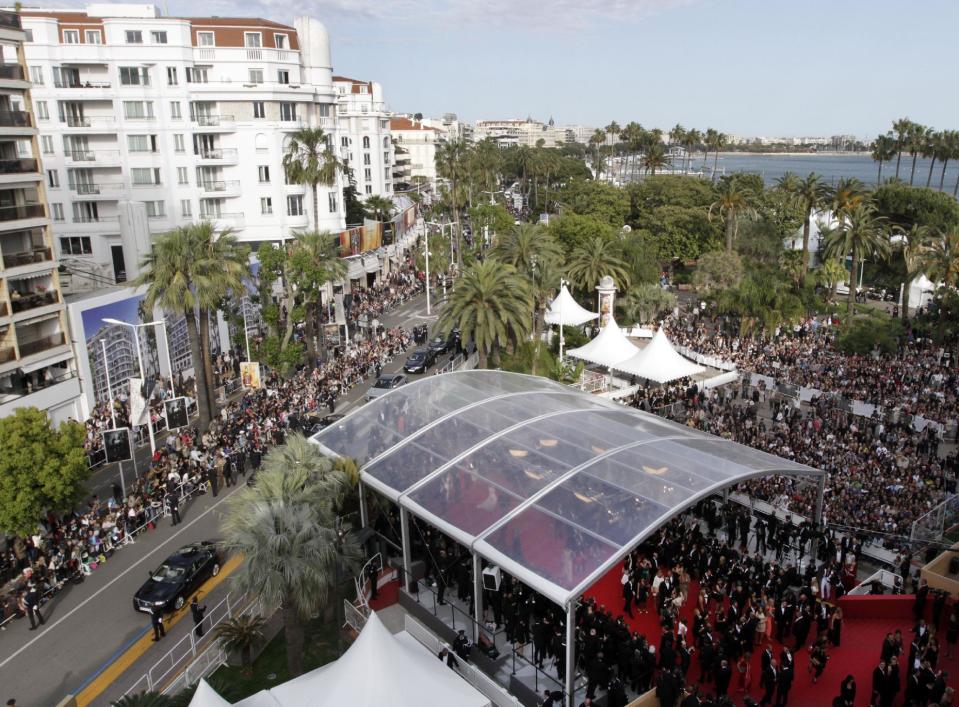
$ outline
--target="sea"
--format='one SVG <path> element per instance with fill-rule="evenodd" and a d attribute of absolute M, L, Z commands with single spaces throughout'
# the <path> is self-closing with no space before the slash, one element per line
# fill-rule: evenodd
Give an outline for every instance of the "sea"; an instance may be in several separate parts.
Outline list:
<path fill-rule="evenodd" d="M 878 176 L 878 164 L 866 153 L 788 154 L 721 153 L 718 160 L 717 169 L 719 175 L 740 172 L 759 174 L 769 186 L 789 171 L 802 177 L 814 172 L 822 176 L 827 183 L 834 184 L 841 178 L 856 178 L 868 185 L 876 185 Z M 948 162 L 942 191 L 952 194 L 959 179 L 959 161 Z M 929 173 L 930 160 L 921 158 L 916 161 L 914 185 L 925 187 Z M 899 173 L 900 179 L 909 183 L 912 161 L 908 155 L 903 155 Z M 895 175 L 895 160 L 883 163 L 882 176 L 883 182 Z M 938 190 L 941 174 L 941 163 L 934 164 L 930 187 Z M 703 165 L 703 154 L 699 153 L 693 157 L 691 171 L 700 171 Z M 710 153 L 706 166 L 706 174 L 712 169 L 714 156 Z"/>

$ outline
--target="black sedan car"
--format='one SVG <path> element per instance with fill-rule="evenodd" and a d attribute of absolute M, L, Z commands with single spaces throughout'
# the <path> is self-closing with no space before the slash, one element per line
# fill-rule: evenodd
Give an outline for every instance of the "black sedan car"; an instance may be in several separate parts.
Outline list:
<path fill-rule="evenodd" d="M 150 613 L 157 607 L 164 612 L 170 612 L 181 608 L 192 594 L 208 579 L 218 574 L 221 567 L 219 554 L 214 543 L 207 541 L 184 546 L 166 559 L 150 576 L 134 595 L 133 604 L 135 610 Z"/>
<path fill-rule="evenodd" d="M 424 373 L 435 361 L 436 355 L 430 348 L 418 348 L 411 353 L 405 363 L 403 368 L 404 372 L 413 374 Z"/>
<path fill-rule="evenodd" d="M 449 349 L 449 342 L 447 338 L 440 336 L 436 336 L 430 341 L 429 348 L 436 356 L 446 353 Z"/>
<path fill-rule="evenodd" d="M 303 426 L 307 434 L 312 435 L 341 420 L 346 415 L 338 413 L 323 415 L 319 415 L 316 413 L 309 413 L 306 417 L 306 424 Z"/>

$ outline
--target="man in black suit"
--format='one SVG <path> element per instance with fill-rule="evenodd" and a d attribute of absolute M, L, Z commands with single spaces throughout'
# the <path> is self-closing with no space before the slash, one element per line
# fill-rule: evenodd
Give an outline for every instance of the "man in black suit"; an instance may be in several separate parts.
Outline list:
<path fill-rule="evenodd" d="M 150 613 L 152 628 L 153 626 L 154 636 L 153 641 L 156 642 L 160 640 L 160 638 L 165 637 L 165 629 L 163 625 L 163 611 L 162 607 L 153 607 Z"/>
<path fill-rule="evenodd" d="M 789 693 L 794 677 L 794 671 L 790 662 L 788 666 L 784 665 L 780 666 L 777 687 L 776 707 L 786 707 Z"/>
<path fill-rule="evenodd" d="M 767 645 L 761 655 L 760 682 L 759 684 L 760 688 L 766 687 L 766 681 L 770 667 L 774 659 L 771 646 Z"/>
<path fill-rule="evenodd" d="M 190 605 L 191 613 L 194 623 L 197 637 L 202 637 L 204 634 L 204 629 L 203 625 L 204 617 L 207 607 L 206 605 L 200 606 L 198 600 L 198 595 L 195 595 L 192 600 Z"/>
<path fill-rule="evenodd" d="M 760 705 L 764 706 L 772 704 L 778 681 L 779 675 L 778 667 L 775 659 L 771 659 L 769 666 L 763 673 L 762 683 L 765 689 Z"/>
<path fill-rule="evenodd" d="M 716 692 L 717 696 L 722 697 L 726 696 L 728 692 L 728 688 L 732 677 L 732 671 L 727 660 L 723 659 L 720 662 L 716 670 L 715 678 L 716 686 Z"/>

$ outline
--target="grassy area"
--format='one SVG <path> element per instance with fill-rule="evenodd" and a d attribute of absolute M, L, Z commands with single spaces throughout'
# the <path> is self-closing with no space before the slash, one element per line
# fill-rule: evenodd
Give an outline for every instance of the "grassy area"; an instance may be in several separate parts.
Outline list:
<path fill-rule="evenodd" d="M 235 702 L 255 693 L 282 683 L 288 680 L 286 645 L 282 629 L 254 662 L 251 674 L 246 675 L 240 667 L 226 666 L 219 669 L 211 677 L 211 683 L 228 701 Z M 325 623 L 319 618 L 307 624 L 304 663 L 304 671 L 308 671 L 337 659 L 339 655 L 337 649 L 337 626 L 335 622 Z"/>

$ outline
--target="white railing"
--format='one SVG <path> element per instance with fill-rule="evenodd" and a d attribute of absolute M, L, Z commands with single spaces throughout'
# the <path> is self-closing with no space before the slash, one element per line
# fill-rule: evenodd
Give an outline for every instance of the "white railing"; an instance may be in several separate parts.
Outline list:
<path fill-rule="evenodd" d="M 901 593 L 902 589 L 902 584 L 901 577 L 897 574 L 893 572 L 881 569 L 869 576 L 846 594 L 853 596 L 871 595 L 873 582 L 878 581 L 890 593 Z"/>
<path fill-rule="evenodd" d="M 369 615 L 369 608 L 367 607 L 364 609 L 356 606 L 348 600 L 343 599 L 344 607 L 345 624 L 358 633 L 364 628 Z"/>

